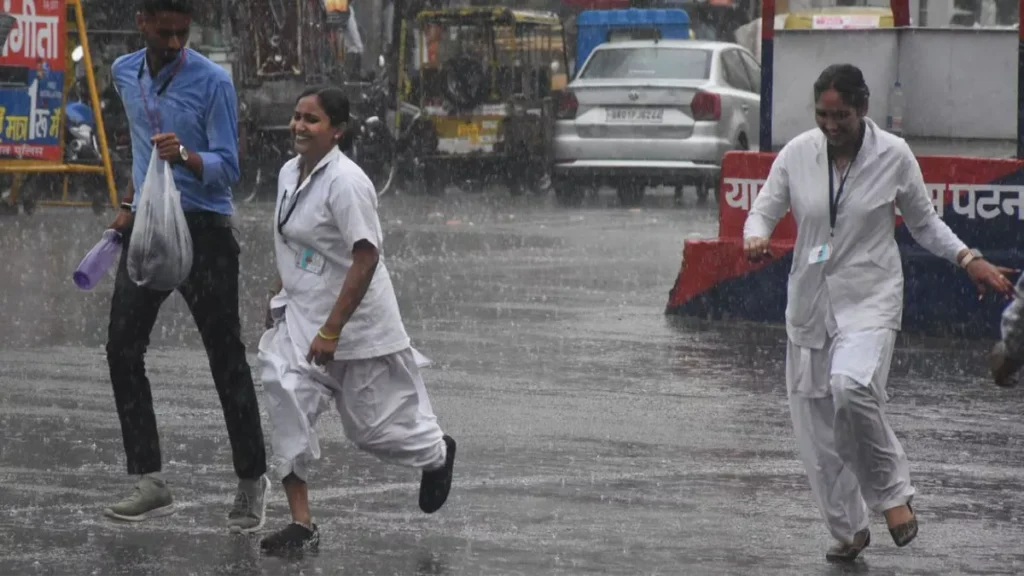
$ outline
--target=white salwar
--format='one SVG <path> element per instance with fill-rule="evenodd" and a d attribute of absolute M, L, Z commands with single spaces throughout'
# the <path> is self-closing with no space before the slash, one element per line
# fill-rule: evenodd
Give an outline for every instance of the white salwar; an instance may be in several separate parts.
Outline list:
<path fill-rule="evenodd" d="M 261 373 L 272 423 L 273 474 L 280 479 L 292 473 L 304 481 L 310 477 L 312 463 L 321 457 L 319 439 L 315 427 L 319 416 L 333 405 L 339 414 L 345 436 L 359 448 L 387 462 L 419 469 L 439 468 L 445 462 L 445 445 L 418 368 L 417 353 L 411 348 L 378 358 L 330 362 L 325 369 L 309 366 L 305 359 L 306 351 L 294 344 L 287 321 L 283 319 L 260 340 Z"/>
<path fill-rule="evenodd" d="M 275 258 L 284 289 L 270 302 L 274 326 L 266 331 L 258 344 L 261 373 L 272 430 L 272 472 L 280 479 L 292 474 L 304 480 L 309 477 L 311 464 L 320 457 L 319 439 L 315 429 L 318 417 L 333 404 L 340 416 L 346 437 L 358 447 L 388 462 L 430 471 L 445 465 L 446 445 L 418 369 L 430 362 L 410 346 L 384 259 L 375 190 L 366 176 L 352 161 L 334 149 L 299 186 L 299 157 L 291 159 L 280 171 L 275 228 Z M 371 242 L 381 255 L 366 295 L 342 330 L 334 360 L 321 368 L 306 361 L 311 344 L 333 308 L 352 263 L 352 249 L 359 240 Z"/>
<path fill-rule="evenodd" d="M 754 201 L 744 228 L 744 238 L 769 238 L 777 222 L 791 209 L 798 229 L 789 281 L 786 319 L 788 340 L 786 364 L 787 392 L 798 452 L 805 468 L 814 498 L 834 539 L 852 544 L 855 534 L 868 526 L 869 510 L 879 513 L 909 503 L 916 492 L 910 481 L 908 458 L 886 418 L 887 380 L 897 333 L 901 326 L 903 287 L 902 265 L 894 234 L 896 205 L 915 240 L 931 252 L 955 264 L 958 252 L 966 247 L 937 215 L 915 158 L 904 140 L 878 128 L 870 119 L 865 119 L 865 140 L 851 168 L 839 204 L 834 236 L 830 234 L 827 144 L 821 130 L 809 130 L 786 144 L 775 160 L 766 183 Z M 832 247 L 826 260 L 814 256 L 826 242 Z M 838 190 L 842 175 L 835 171 L 833 178 Z"/>
<path fill-rule="evenodd" d="M 799 454 L 808 476 L 813 496 L 834 538 L 842 542 L 853 542 L 855 534 L 869 525 L 868 509 L 880 513 L 910 501 L 916 490 L 910 483 L 908 458 L 885 417 L 887 378 L 897 333 L 889 328 L 856 332 L 847 337 L 828 338 L 823 349 L 801 347 L 789 340 L 787 348 L 786 375 L 790 409 Z"/>

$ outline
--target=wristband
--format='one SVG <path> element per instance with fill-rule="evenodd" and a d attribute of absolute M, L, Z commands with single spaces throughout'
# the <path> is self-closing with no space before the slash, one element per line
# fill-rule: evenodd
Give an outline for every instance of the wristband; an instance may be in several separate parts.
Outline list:
<path fill-rule="evenodd" d="M 962 268 L 966 268 L 973 260 L 983 258 L 983 257 L 980 251 L 976 249 L 971 249 L 960 259 L 958 263 Z"/>
<path fill-rule="evenodd" d="M 317 335 L 321 338 L 325 340 L 332 341 L 337 341 L 340 337 L 340 333 L 335 335 L 330 335 L 324 332 L 323 327 L 318 331 Z"/>
<path fill-rule="evenodd" d="M 132 209 L 132 203 L 128 202 L 123 202 L 119 205 L 121 210 L 125 210 L 130 212 Z"/>

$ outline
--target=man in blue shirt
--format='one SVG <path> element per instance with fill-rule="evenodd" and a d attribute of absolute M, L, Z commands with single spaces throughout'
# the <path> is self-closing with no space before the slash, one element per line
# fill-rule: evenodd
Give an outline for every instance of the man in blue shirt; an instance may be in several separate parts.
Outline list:
<path fill-rule="evenodd" d="M 231 229 L 232 186 L 239 178 L 236 96 L 231 78 L 221 67 L 186 46 L 191 22 L 191 0 L 142 0 L 136 19 L 147 48 L 118 58 L 112 66 L 112 78 L 130 123 L 133 160 L 133 178 L 113 228 L 120 230 L 125 240 L 112 299 L 107 356 L 130 475 L 141 475 L 135 489 L 122 501 L 104 510 L 108 517 L 132 522 L 173 513 L 173 499 L 161 472 L 161 455 L 149 381 L 145 373 L 144 356 L 160 307 L 170 293 L 137 286 L 127 273 L 127 256 L 134 215 L 154 147 L 161 158 L 170 164 L 192 238 L 194 253 L 190 277 L 177 289 L 188 305 L 200 331 L 224 414 L 239 483 L 235 503 L 227 518 L 232 531 L 254 532 L 263 526 L 269 481 L 266 477 L 266 457 L 258 404 L 240 333 L 238 282 L 240 248 Z"/>

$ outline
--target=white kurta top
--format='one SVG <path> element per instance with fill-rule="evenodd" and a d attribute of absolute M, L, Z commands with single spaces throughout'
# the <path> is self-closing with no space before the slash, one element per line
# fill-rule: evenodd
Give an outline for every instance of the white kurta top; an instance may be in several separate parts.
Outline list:
<path fill-rule="evenodd" d="M 384 261 L 382 229 L 377 212 L 377 196 L 372 183 L 359 167 L 335 148 L 324 157 L 302 184 L 298 186 L 299 156 L 287 162 L 280 170 L 274 228 L 275 257 L 284 289 L 270 303 L 275 315 L 283 308 L 290 336 L 303 359 L 317 332 L 326 321 L 339 296 L 346 276 L 353 263 L 353 247 L 360 240 L 367 240 L 380 251 L 380 258 L 367 293 L 342 331 L 335 356 L 338 361 L 380 357 L 403 350 L 411 344 L 402 322 L 394 290 Z"/>
<path fill-rule="evenodd" d="M 830 259 L 812 264 L 810 259 L 817 248 L 830 241 L 830 223 L 827 144 L 823 132 L 814 128 L 794 138 L 781 150 L 773 164 L 766 183 L 754 201 L 744 227 L 744 238 L 769 237 L 780 219 L 791 209 L 798 228 L 788 286 L 786 320 L 788 337 L 797 345 L 817 349 L 823 347 L 827 335 L 876 328 L 901 329 L 903 303 L 903 271 L 895 234 L 895 204 L 915 240 L 928 251 L 955 264 L 957 253 L 966 247 L 936 213 L 916 159 L 904 140 L 880 129 L 874 122 L 867 118 L 864 143 L 849 171 L 839 203 Z M 843 175 L 836 173 L 834 179 L 836 190 Z"/>

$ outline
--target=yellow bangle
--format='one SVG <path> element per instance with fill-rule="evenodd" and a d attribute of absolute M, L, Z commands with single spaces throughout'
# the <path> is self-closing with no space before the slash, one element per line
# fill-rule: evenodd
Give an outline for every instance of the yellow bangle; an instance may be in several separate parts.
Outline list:
<path fill-rule="evenodd" d="M 321 338 L 325 340 L 332 341 L 337 341 L 340 337 L 340 333 L 333 335 L 326 334 L 322 328 L 318 331 L 317 335 Z"/>

